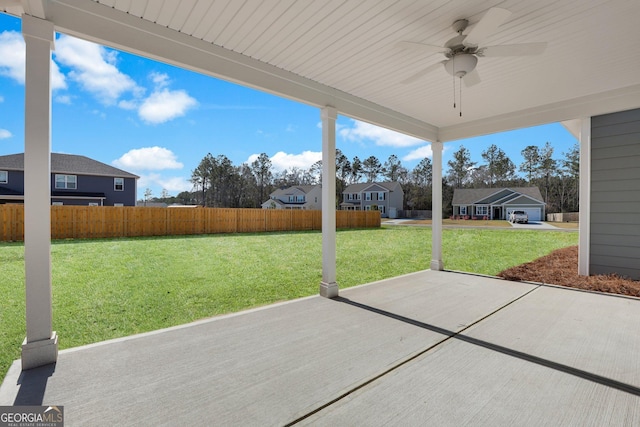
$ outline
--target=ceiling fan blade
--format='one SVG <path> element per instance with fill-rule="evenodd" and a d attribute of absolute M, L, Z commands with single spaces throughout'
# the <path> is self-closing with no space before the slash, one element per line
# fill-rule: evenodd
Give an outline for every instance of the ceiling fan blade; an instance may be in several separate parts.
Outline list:
<path fill-rule="evenodd" d="M 470 87 L 480 83 L 481 79 L 477 69 L 475 69 L 469 73 L 466 74 L 462 79 L 466 87 Z"/>
<path fill-rule="evenodd" d="M 528 43 L 508 45 L 503 45 L 489 46 L 478 50 L 477 55 L 481 57 L 497 57 L 520 56 L 532 56 L 542 54 L 545 50 L 547 46 L 547 42 L 537 42 L 535 43 Z"/>
<path fill-rule="evenodd" d="M 482 18 L 471 30 L 462 43 L 468 47 L 476 47 L 497 30 L 500 25 L 508 19 L 511 14 L 511 12 L 505 9 L 495 7 L 488 10 Z"/>
<path fill-rule="evenodd" d="M 445 47 L 426 44 L 406 41 L 401 41 L 396 43 L 396 47 L 400 49 L 408 49 L 423 53 L 443 53 L 449 51 L 449 49 Z"/>
<path fill-rule="evenodd" d="M 439 68 L 440 66 L 441 68 L 444 61 L 443 62 L 439 62 L 431 65 L 415 74 L 400 82 L 402 84 L 410 84 L 415 82 L 419 80 L 423 77 Z"/>

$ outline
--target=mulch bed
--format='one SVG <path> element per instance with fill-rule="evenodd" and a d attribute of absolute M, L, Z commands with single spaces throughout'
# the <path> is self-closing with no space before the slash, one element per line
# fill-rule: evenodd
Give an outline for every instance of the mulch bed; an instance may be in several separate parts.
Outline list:
<path fill-rule="evenodd" d="M 640 281 L 631 280 L 614 274 L 606 275 L 578 276 L 578 246 L 573 246 L 557 250 L 546 256 L 537 259 L 531 262 L 507 269 L 499 273 L 498 276 L 513 281 L 527 281 L 558 285 L 594 291 L 612 293 L 640 297 Z"/>

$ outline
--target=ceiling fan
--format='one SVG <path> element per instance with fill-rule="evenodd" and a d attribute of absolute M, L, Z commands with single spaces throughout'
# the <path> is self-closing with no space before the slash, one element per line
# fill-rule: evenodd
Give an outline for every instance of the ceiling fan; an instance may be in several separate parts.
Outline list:
<path fill-rule="evenodd" d="M 505 9 L 495 7 L 488 10 L 485 14 L 470 30 L 468 34 L 464 34 L 469 25 L 469 21 L 465 19 L 456 20 L 451 27 L 459 34 L 449 40 L 442 46 L 406 41 L 400 41 L 395 45 L 400 49 L 410 49 L 422 53 L 443 53 L 446 59 L 430 66 L 402 81 L 403 84 L 409 84 L 436 70 L 443 65 L 445 70 L 454 77 L 454 95 L 455 93 L 455 77 L 460 78 L 468 87 L 480 83 L 480 77 L 476 68 L 478 57 L 495 57 L 528 56 L 539 55 L 546 49 L 547 43 L 542 42 L 488 46 L 481 46 L 484 40 L 497 31 L 498 27 L 509 18 L 511 12 Z"/>

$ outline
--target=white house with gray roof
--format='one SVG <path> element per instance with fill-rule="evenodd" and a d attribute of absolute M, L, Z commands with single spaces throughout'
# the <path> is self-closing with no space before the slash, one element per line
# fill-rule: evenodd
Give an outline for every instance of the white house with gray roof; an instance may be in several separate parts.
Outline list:
<path fill-rule="evenodd" d="M 530 221 L 542 221 L 545 217 L 545 204 L 538 187 L 515 187 L 513 188 L 489 188 L 467 189 L 455 189 L 452 204 L 454 217 L 461 217 L 469 219 L 507 219 L 511 211 L 520 210 L 526 212 Z"/>
<path fill-rule="evenodd" d="M 136 200 L 136 189 L 138 176 L 84 156 L 68 154 L 51 153 L 51 203 L 57 205 L 135 206 Z M 0 156 L 0 203 L 24 203 L 24 153 Z"/>
<path fill-rule="evenodd" d="M 397 182 L 371 182 L 369 183 L 358 183 L 350 185 L 343 191 L 343 200 L 340 206 L 340 210 L 377 210 L 381 212 L 381 217 L 385 217 L 396 218 L 398 211 L 403 210 L 404 193 L 401 185 Z"/>
<path fill-rule="evenodd" d="M 318 183 L 317 185 L 301 185 L 278 189 L 271 193 L 268 200 L 261 204 L 263 209 L 287 209 L 310 210 L 321 210 L 321 187 Z"/>

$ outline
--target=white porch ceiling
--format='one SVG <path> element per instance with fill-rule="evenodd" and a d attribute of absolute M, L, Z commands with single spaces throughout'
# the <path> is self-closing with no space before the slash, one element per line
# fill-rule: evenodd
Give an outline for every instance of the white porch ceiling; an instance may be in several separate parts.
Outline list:
<path fill-rule="evenodd" d="M 640 2 L 634 0 L 336 0 L 25 0 L 1 0 L 0 10 L 19 16 L 22 12 L 52 21 L 58 31 L 318 106 L 333 105 L 339 113 L 429 140 L 445 141 L 516 128 L 640 107 Z M 463 90 L 463 118 L 453 107 L 453 79 L 442 68 L 409 85 L 400 82 L 418 71 L 445 58 L 440 54 L 421 54 L 396 48 L 395 43 L 403 40 L 442 45 L 455 34 L 450 25 L 457 19 L 467 18 L 473 26 L 489 8 L 497 6 L 513 12 L 509 19 L 483 44 L 488 45 L 539 42 L 549 42 L 542 56 L 480 59 L 477 67 L 483 82 Z"/>

